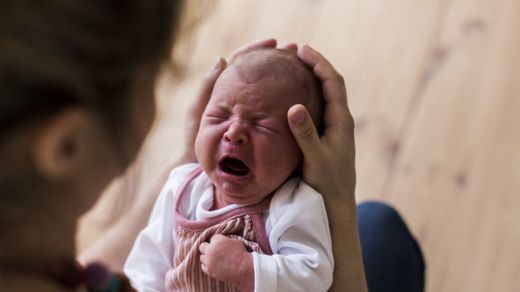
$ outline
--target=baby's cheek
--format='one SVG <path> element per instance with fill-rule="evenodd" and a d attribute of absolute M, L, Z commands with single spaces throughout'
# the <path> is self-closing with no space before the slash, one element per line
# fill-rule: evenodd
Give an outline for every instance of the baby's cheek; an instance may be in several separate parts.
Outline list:
<path fill-rule="evenodd" d="M 196 156 L 201 164 L 207 163 L 209 158 L 215 155 L 215 150 L 216 152 L 215 146 L 217 142 L 212 132 L 207 129 L 202 129 L 202 127 L 197 136 L 195 143 L 195 148 Z"/>
<path fill-rule="evenodd" d="M 286 139 L 285 144 L 286 151 L 287 155 L 291 157 L 292 159 L 293 160 L 299 163 L 301 161 L 302 157 L 302 152 L 293 136 L 292 135 Z"/>
<path fill-rule="evenodd" d="M 298 167 L 302 159 L 302 155 L 300 150 L 296 143 L 289 140 L 285 140 L 275 144 L 275 149 L 272 150 L 271 161 L 274 167 L 284 173 L 279 174 L 281 175 L 290 175 L 294 169 Z"/>

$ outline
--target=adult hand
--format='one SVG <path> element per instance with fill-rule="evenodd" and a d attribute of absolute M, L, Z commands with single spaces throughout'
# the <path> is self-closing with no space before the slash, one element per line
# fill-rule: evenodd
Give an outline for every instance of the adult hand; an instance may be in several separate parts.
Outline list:
<path fill-rule="evenodd" d="M 298 48 L 297 52 L 300 59 L 311 67 L 314 73 L 322 81 L 322 91 L 325 102 L 323 119 L 324 127 L 323 135 L 319 137 L 308 112 L 303 105 L 295 105 L 288 110 L 288 121 L 292 132 L 304 156 L 303 167 L 303 180 L 323 194 L 337 194 L 337 190 L 347 188 L 353 196 L 356 178 L 355 167 L 354 122 L 347 105 L 347 95 L 343 77 L 336 71 L 329 61 L 307 45 Z"/>
<path fill-rule="evenodd" d="M 185 120 L 185 142 L 184 153 L 179 164 L 178 161 L 175 165 L 197 161 L 194 148 L 196 138 L 200 124 L 200 120 L 211 95 L 214 85 L 219 76 L 226 67 L 227 65 L 225 60 L 221 57 L 219 57 L 211 70 L 207 73 L 200 86 L 191 105 L 189 106 Z"/>
<path fill-rule="evenodd" d="M 303 105 L 295 105 L 288 110 L 288 121 L 293 134 L 304 155 L 303 168 L 303 179 L 323 195 L 330 226 L 335 264 L 333 284 L 329 291 L 355 291 L 363 292 L 367 291 L 365 276 L 362 259 L 356 215 L 355 188 L 356 179 L 355 166 L 354 122 L 347 105 L 347 95 L 343 77 L 336 71 L 329 61 L 308 46 L 301 46 L 297 51 L 299 58 L 311 67 L 314 73 L 322 81 L 322 91 L 325 102 L 323 122 L 324 128 L 323 136 L 319 137 L 308 112 Z"/>
<path fill-rule="evenodd" d="M 254 287 L 254 272 L 252 255 L 246 249 L 244 245 L 240 240 L 229 238 L 219 234 L 212 236 L 209 243 L 205 242 L 199 246 L 201 267 L 202 271 L 209 276 L 220 281 L 231 283 L 238 287 L 243 291 L 252 291 Z"/>

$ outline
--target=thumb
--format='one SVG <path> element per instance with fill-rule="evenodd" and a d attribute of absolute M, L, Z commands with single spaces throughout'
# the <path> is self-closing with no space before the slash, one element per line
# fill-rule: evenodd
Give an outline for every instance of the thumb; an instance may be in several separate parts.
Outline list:
<path fill-rule="evenodd" d="M 193 151 L 196 137 L 198 132 L 202 115 L 209 101 L 215 82 L 226 67 L 226 61 L 222 58 L 218 58 L 217 61 L 212 69 L 203 80 L 199 89 L 195 96 L 195 98 L 188 108 L 185 118 L 185 128 L 186 138 L 185 143 L 188 151 Z M 195 159 L 194 155 L 189 160 Z"/>
<path fill-rule="evenodd" d="M 295 104 L 288 111 L 288 122 L 292 133 L 303 154 L 306 161 L 314 161 L 316 157 L 321 151 L 322 147 L 320 139 L 316 129 L 308 112 L 304 106 L 300 104 Z"/>
<path fill-rule="evenodd" d="M 210 239 L 210 243 L 212 243 L 216 241 L 221 241 L 223 239 L 227 238 L 226 236 L 219 234 L 214 234 Z"/>
<path fill-rule="evenodd" d="M 222 72 L 226 67 L 226 62 L 223 58 L 219 57 L 210 72 L 206 76 L 203 80 L 201 85 L 196 95 L 196 100 L 192 104 L 191 108 L 192 114 L 198 115 L 197 119 L 199 119 L 207 104 L 211 95 L 214 85 L 216 81 Z"/>

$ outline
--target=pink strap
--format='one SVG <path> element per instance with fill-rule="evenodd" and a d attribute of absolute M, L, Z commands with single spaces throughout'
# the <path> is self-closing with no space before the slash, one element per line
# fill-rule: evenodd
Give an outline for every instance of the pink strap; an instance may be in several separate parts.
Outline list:
<path fill-rule="evenodd" d="M 175 197 L 174 208 L 173 216 L 175 217 L 175 215 L 178 211 L 179 205 L 181 201 L 182 197 L 182 195 L 185 191 L 185 190 L 191 183 L 196 177 L 202 173 L 202 167 L 198 166 L 189 174 L 178 189 Z"/>
<path fill-rule="evenodd" d="M 263 213 L 257 213 L 252 215 L 253 225 L 254 230 L 255 228 L 256 240 L 259 245 L 260 245 L 263 250 L 265 254 L 270 255 L 274 254 L 273 253 L 271 249 L 266 230 L 265 225 L 263 218 Z M 273 196 L 269 196 L 270 199 Z"/>
<path fill-rule="evenodd" d="M 203 169 L 199 166 L 190 173 L 183 182 L 177 191 L 174 206 L 174 215 L 173 213 L 176 231 L 178 226 L 194 230 L 201 230 L 219 222 L 248 214 L 252 215 L 253 224 L 257 238 L 258 244 L 263 248 L 265 253 L 270 255 L 272 253 L 266 232 L 263 217 L 264 211 L 268 209 L 272 198 L 271 194 L 258 203 L 253 205 L 236 209 L 224 214 L 208 219 L 196 221 L 187 219 L 182 216 L 180 212 L 180 203 L 187 187 L 191 184 L 194 179 L 202 173 Z"/>

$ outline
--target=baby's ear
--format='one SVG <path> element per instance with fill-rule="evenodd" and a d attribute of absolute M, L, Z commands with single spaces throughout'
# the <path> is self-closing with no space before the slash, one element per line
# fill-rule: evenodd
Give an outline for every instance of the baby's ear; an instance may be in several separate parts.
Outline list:
<path fill-rule="evenodd" d="M 85 154 L 87 145 L 89 124 L 92 123 L 90 116 L 82 110 L 73 108 L 63 110 L 44 121 L 38 133 L 33 146 L 33 161 L 37 171 L 43 176 L 52 179 L 57 179 L 66 178 L 75 173 L 78 167 L 81 167 L 82 161 L 86 160 Z"/>

